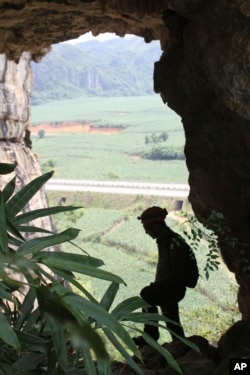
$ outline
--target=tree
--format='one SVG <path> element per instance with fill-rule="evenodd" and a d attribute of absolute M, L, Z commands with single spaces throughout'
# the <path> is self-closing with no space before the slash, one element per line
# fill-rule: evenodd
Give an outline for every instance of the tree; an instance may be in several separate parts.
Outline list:
<path fill-rule="evenodd" d="M 145 144 L 152 143 L 156 144 L 157 143 L 162 142 L 166 142 L 168 138 L 168 136 L 167 132 L 163 132 L 158 135 L 157 135 L 154 133 L 153 132 L 149 138 L 149 136 L 145 136 Z"/>
<path fill-rule="evenodd" d="M 45 130 L 44 129 L 40 129 L 38 132 L 38 138 L 40 139 L 44 138 L 45 134 Z"/>
<path fill-rule="evenodd" d="M 159 140 L 163 142 L 166 142 L 168 138 L 168 136 L 167 132 L 162 132 L 159 136 Z"/>

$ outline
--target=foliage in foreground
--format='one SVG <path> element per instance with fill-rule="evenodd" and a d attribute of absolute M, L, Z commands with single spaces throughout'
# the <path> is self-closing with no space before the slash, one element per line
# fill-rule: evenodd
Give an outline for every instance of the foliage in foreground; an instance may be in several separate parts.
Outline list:
<path fill-rule="evenodd" d="M 99 333 L 101 330 L 111 343 L 120 353 L 137 374 L 143 374 L 142 370 L 132 358 L 131 353 L 141 361 L 141 355 L 125 327 L 131 322 L 142 323 L 154 320 L 166 320 L 162 315 L 141 313 L 136 310 L 148 306 L 138 297 L 130 297 L 111 309 L 120 285 L 125 283 L 119 276 L 100 269 L 103 264 L 102 260 L 92 257 L 85 253 L 81 254 L 64 253 L 51 251 L 50 247 L 66 242 L 71 242 L 77 237 L 79 229 L 70 228 L 56 234 L 30 224 L 38 218 L 79 208 L 70 206 L 58 206 L 21 213 L 30 200 L 52 175 L 52 171 L 35 179 L 15 194 L 15 176 L 4 188 L 0 194 L 0 311 L 0 372 L 6 374 L 65 374 L 112 374 L 109 354 Z M 74 273 L 87 275 L 111 282 L 99 303 L 81 284 L 77 281 Z M 169 353 L 149 337 L 145 336 L 145 340 L 158 350 L 175 370 L 181 374 L 180 369 Z M 0 164 L 0 175 L 14 171 L 16 165 Z M 41 235 L 31 239 L 25 240 L 23 232 Z M 72 291 L 71 285 L 77 293 Z M 187 342 L 191 346 L 195 348 L 192 344 Z"/>

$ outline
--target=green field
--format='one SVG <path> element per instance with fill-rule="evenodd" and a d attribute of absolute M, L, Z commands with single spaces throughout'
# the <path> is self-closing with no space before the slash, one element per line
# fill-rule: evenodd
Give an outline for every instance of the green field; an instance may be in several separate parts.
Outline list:
<path fill-rule="evenodd" d="M 45 122 L 55 123 L 61 121 L 91 121 L 95 127 L 125 127 L 121 132 L 110 134 L 71 133 L 65 134 L 47 134 L 42 138 L 35 134 L 32 138 L 34 152 L 38 154 L 43 171 L 54 169 L 56 178 L 72 178 L 106 180 L 115 179 L 129 181 L 145 181 L 171 183 L 187 183 L 188 175 L 185 160 L 154 160 L 144 159 L 139 156 L 142 152 L 152 149 L 153 144 L 145 144 L 145 138 L 154 134 L 158 135 L 162 132 L 167 132 L 169 138 L 163 145 L 173 150 L 183 150 L 185 140 L 183 128 L 179 117 L 161 102 L 160 97 L 155 95 L 142 97 L 99 98 L 82 98 L 74 100 L 65 100 L 32 107 L 31 113 L 32 127 Z"/>

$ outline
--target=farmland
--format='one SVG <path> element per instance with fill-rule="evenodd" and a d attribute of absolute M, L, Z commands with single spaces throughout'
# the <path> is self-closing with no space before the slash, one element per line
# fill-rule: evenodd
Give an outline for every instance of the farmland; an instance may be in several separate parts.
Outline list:
<path fill-rule="evenodd" d="M 178 150 L 183 151 L 185 141 L 183 128 L 179 117 L 165 105 L 158 96 L 144 96 L 146 97 L 120 98 L 81 98 L 74 100 L 57 101 L 38 106 L 34 106 L 31 111 L 33 152 L 38 153 L 43 170 L 55 169 L 55 177 L 103 180 L 110 180 L 115 179 L 129 181 L 161 182 L 168 183 L 187 183 L 188 175 L 185 160 L 157 160 L 145 159 L 141 157 L 142 153 L 150 150 L 155 146 L 150 143 L 145 145 L 145 137 L 167 131 L 168 139 L 163 145 L 172 151 Z M 44 129 L 44 137 L 39 137 L 40 129 Z"/>

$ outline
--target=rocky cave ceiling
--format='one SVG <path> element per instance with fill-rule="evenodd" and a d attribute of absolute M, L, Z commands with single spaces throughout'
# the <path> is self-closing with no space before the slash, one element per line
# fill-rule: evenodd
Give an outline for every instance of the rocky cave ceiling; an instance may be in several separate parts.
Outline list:
<path fill-rule="evenodd" d="M 237 238 L 239 244 L 232 249 L 224 239 L 220 238 L 222 255 L 229 269 L 235 273 L 240 286 L 239 298 L 241 312 L 245 318 L 250 319 L 250 283 L 243 271 L 245 261 L 250 262 L 249 229 L 250 225 L 250 107 L 250 0 L 65 0 L 49 1 L 37 0 L 0 1 L 0 53 L 6 54 L 7 58 L 17 62 L 24 51 L 29 51 L 37 63 L 43 55 L 49 51 L 50 45 L 77 37 L 89 31 L 96 35 L 102 32 L 114 32 L 118 35 L 132 34 L 143 37 L 145 41 L 160 40 L 163 53 L 160 61 L 155 64 L 154 81 L 155 91 L 160 94 L 163 101 L 181 116 L 186 138 L 185 151 L 189 174 L 190 194 L 189 198 L 196 216 L 204 223 L 213 210 L 222 213 L 233 236 Z"/>
<path fill-rule="evenodd" d="M 23 51 L 31 51 L 35 59 L 48 48 L 52 44 L 75 38 L 91 30 L 95 36 L 103 32 L 114 32 L 121 37 L 128 33 L 144 37 L 146 42 L 157 39 L 161 39 L 164 44 L 167 34 L 167 30 L 163 23 L 162 16 L 163 12 L 171 7 L 170 1 L 160 0 L 142 0 L 136 1 L 132 0 L 84 0 L 80 1 L 76 0 L 60 1 L 34 1 L 0 1 L 0 27 L 1 31 L 0 52 L 7 54 L 10 59 L 17 60 Z"/>

